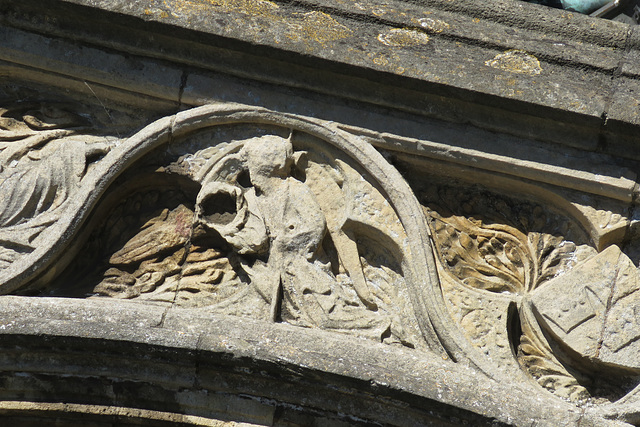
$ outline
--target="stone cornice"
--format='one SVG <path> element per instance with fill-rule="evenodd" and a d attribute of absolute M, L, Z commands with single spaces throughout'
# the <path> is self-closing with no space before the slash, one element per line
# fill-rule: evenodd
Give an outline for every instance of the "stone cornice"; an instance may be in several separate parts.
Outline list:
<path fill-rule="evenodd" d="M 637 101 L 639 28 L 512 0 L 491 2 L 471 1 L 459 2 L 433 1 L 422 4 L 407 2 L 355 2 L 333 1 L 304 2 L 192 1 L 147 2 L 75 1 L 46 2 L 49 13 L 42 14 L 42 2 L 33 0 L 19 3 L 0 1 L 4 23 L 143 56 L 150 56 L 243 77 L 381 105 L 411 113 L 586 149 L 590 151 L 605 151 L 621 157 L 638 158 L 634 136 L 640 121 L 640 110 Z M 82 23 L 72 16 L 84 12 Z M 97 8 L 94 15 L 86 7 Z"/>

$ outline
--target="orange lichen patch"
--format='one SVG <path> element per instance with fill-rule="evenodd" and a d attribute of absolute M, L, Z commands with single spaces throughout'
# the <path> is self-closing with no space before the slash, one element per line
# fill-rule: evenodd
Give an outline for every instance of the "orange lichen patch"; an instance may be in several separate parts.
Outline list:
<path fill-rule="evenodd" d="M 533 75 L 537 75 L 542 72 L 542 68 L 538 59 L 534 56 L 522 50 L 510 50 L 496 56 L 492 59 L 485 62 L 487 66 L 498 69 L 514 73 Z"/>
<path fill-rule="evenodd" d="M 440 33 L 450 28 L 450 25 L 446 22 L 442 20 L 431 18 L 421 18 L 417 20 L 420 25 L 426 30 L 435 33 Z"/>
<path fill-rule="evenodd" d="M 378 56 L 373 58 L 373 62 L 377 65 L 385 66 L 389 64 L 389 60 L 385 57 L 383 56 Z"/>
<path fill-rule="evenodd" d="M 369 59 L 377 68 L 386 70 L 399 75 L 406 75 L 419 76 L 424 75 L 423 71 L 404 63 L 403 58 L 391 51 L 383 53 L 378 53 L 370 52 L 366 54 Z M 357 50 L 350 49 L 349 52 L 352 52 L 358 56 L 361 52 Z M 428 59 L 420 55 L 420 59 L 425 61 Z"/>
<path fill-rule="evenodd" d="M 150 9 L 149 10 L 148 8 L 144 10 L 144 14 L 147 15 L 162 18 L 168 18 L 170 15 L 170 13 L 164 10 L 156 8 Z"/>
<path fill-rule="evenodd" d="M 321 12 L 315 11 L 302 14 L 302 18 L 298 23 L 291 20 L 286 20 L 290 28 L 286 35 L 291 39 L 295 41 L 313 40 L 323 45 L 328 42 L 343 39 L 351 36 L 354 33 L 348 28 L 341 24 L 328 14 Z"/>
<path fill-rule="evenodd" d="M 425 33 L 419 30 L 402 28 L 394 28 L 378 35 L 378 40 L 382 43 L 388 46 L 401 47 L 415 46 L 427 44 L 429 41 L 429 36 Z"/>
<path fill-rule="evenodd" d="M 259 31 L 263 35 L 271 33 L 276 43 L 281 43 L 283 35 L 291 41 L 303 43 L 314 42 L 307 46 L 309 50 L 314 50 L 312 45 L 316 42 L 322 45 L 329 42 L 349 37 L 353 34 L 351 30 L 340 23 L 330 15 L 319 11 L 289 14 L 276 3 L 269 0 L 163 0 L 164 4 L 170 7 L 175 14 L 187 18 L 196 17 L 212 11 L 244 15 L 252 21 L 248 22 L 241 16 L 236 16 L 231 18 L 239 28 L 243 27 L 256 29 L 258 24 L 252 19 L 263 19 L 269 21 L 269 27 Z"/>

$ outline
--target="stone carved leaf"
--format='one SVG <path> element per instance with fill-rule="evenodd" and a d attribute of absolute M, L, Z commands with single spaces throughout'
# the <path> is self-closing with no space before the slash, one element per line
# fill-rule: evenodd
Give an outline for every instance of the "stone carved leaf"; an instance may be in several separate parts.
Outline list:
<path fill-rule="evenodd" d="M 25 222 L 41 213 L 59 206 L 74 188 L 77 177 L 82 175 L 85 165 L 84 153 L 81 151 L 85 144 L 77 141 L 68 141 L 57 146 L 57 154 L 49 157 L 45 160 L 36 162 L 30 162 L 23 167 L 15 170 L 7 169 L 3 179 L 0 183 L 0 193 L 7 201 L 0 209 L 0 227 L 6 227 Z"/>
<path fill-rule="evenodd" d="M 479 220 L 466 218 L 462 216 L 453 216 L 443 218 L 434 213 L 434 220 L 432 224 L 435 239 L 439 244 L 439 252 L 444 263 L 452 274 L 468 287 L 495 292 L 507 292 L 515 294 L 523 294 L 529 292 L 563 271 L 570 262 L 576 248 L 573 243 L 565 241 L 562 237 L 536 232 L 525 234 L 514 227 L 500 224 L 486 224 Z"/>
<path fill-rule="evenodd" d="M 93 137 L 72 137 L 76 132 L 88 123 L 84 118 L 56 104 L 36 103 L 22 103 L 10 108 L 0 108 L 0 269 L 4 269 L 24 254 L 32 252 L 37 246 L 36 240 L 46 227 L 54 223 L 59 215 L 58 210 L 78 187 L 91 159 L 108 152 L 110 147 L 102 142 L 95 142 Z"/>
<path fill-rule="evenodd" d="M 574 401 L 586 400 L 589 396 L 589 392 L 581 385 L 578 382 L 574 376 L 568 372 L 566 368 L 553 357 L 550 350 L 546 346 L 535 339 L 531 333 L 527 333 L 522 335 L 518 352 L 518 359 L 523 368 L 531 374 L 537 381 L 540 385 L 558 396 Z"/>
<path fill-rule="evenodd" d="M 523 260 L 527 262 L 527 255 L 509 233 L 494 232 L 483 228 L 473 221 L 460 217 L 455 217 L 434 221 L 433 227 L 436 240 L 441 241 L 440 253 L 445 263 L 453 274 L 469 287 L 496 292 L 506 292 L 519 293 L 526 287 L 526 270 Z"/>
<path fill-rule="evenodd" d="M 537 269 L 535 276 L 535 282 L 530 290 L 536 289 L 547 281 L 565 272 L 567 268 L 571 267 L 574 262 L 573 258 L 576 252 L 577 247 L 574 243 L 566 240 L 560 236 L 554 236 L 542 233 L 530 233 L 528 237 L 530 246 L 532 247 L 537 255 L 536 265 Z"/>
<path fill-rule="evenodd" d="M 480 290 L 510 296 L 517 307 L 519 334 L 511 339 L 516 343 L 516 357 L 521 367 L 527 372 L 543 387 L 557 395 L 574 401 L 589 398 L 590 392 L 581 384 L 585 378 L 559 360 L 547 341 L 538 321 L 527 302 L 534 295 L 547 295 L 551 300 L 564 292 L 547 293 L 547 283 L 562 282 L 564 276 L 581 260 L 593 256 L 594 250 L 586 245 L 578 246 L 564 236 L 570 234 L 570 226 L 560 216 L 529 202 L 510 201 L 504 197 L 497 196 L 480 189 L 452 189 L 443 184 L 427 190 L 422 195 L 438 253 L 447 274 L 470 290 Z"/>
<path fill-rule="evenodd" d="M 560 237 L 542 233 L 532 232 L 527 235 L 510 226 L 491 224 L 486 225 L 477 220 L 472 220 L 462 217 L 450 217 L 445 219 L 435 219 L 433 228 L 436 241 L 448 237 L 439 250 L 450 272 L 467 287 L 494 292 L 526 295 L 563 272 L 573 262 L 576 246 Z M 521 366 L 533 376 L 541 386 L 560 396 L 576 401 L 589 397 L 589 393 L 576 379 L 556 358 L 548 345 L 539 339 L 540 333 L 535 321 L 529 322 L 526 308 L 521 312 L 522 332 L 517 356 Z"/>

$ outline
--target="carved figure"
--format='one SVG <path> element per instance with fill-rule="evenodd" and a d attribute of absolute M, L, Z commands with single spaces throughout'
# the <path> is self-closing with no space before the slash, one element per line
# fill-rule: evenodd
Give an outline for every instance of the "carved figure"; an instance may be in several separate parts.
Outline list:
<path fill-rule="evenodd" d="M 51 228 L 32 240 L 37 247 L 23 263 L 15 263 L 5 271 L 9 290 L 26 289 L 56 296 L 94 296 L 159 301 L 185 308 L 200 308 L 213 313 L 289 323 L 293 325 L 329 329 L 392 344 L 440 348 L 418 287 L 433 280 L 423 272 L 430 261 L 422 246 L 410 244 L 405 228 L 420 232 L 423 218 L 406 212 L 419 209 L 400 178 L 382 184 L 369 169 L 393 176 L 393 170 L 374 150 L 351 135 L 328 126 L 247 107 L 248 115 L 236 116 L 237 104 L 200 107 L 179 120 L 172 149 L 158 157 L 140 158 L 168 141 L 145 129 L 129 138 L 120 140 L 117 149 L 94 166 L 90 162 L 109 147 L 70 137 L 78 128 L 35 132 L 22 117 L 16 125 L 26 134 L 50 132 L 40 145 L 30 145 L 11 166 L 34 179 L 33 190 L 24 192 L 24 202 L 0 213 L 18 227 L 30 227 L 48 219 Z M 80 254 L 69 265 L 64 257 L 50 282 L 33 277 L 53 257 L 60 257 L 68 241 L 55 248 L 41 264 L 47 246 L 75 231 L 84 234 L 82 248 L 72 247 Z M 15 177 L 7 181 L 6 195 L 29 181 Z M 76 203 L 82 193 L 96 203 L 87 208 Z M 290 131 L 290 139 L 274 135 Z M 88 219 L 80 230 L 78 217 Z M 416 268 L 412 259 L 423 258 Z M 88 217 L 91 208 L 99 214 Z M 416 311 L 412 298 L 421 306 Z M 142 167 L 130 167 L 137 160 Z"/>
<path fill-rule="evenodd" d="M 216 181 L 206 182 L 197 198 L 197 212 L 199 220 L 225 238 L 238 254 L 253 256 L 243 258 L 242 267 L 259 293 L 270 304 L 273 321 L 281 316 L 283 320 L 299 325 L 335 328 L 369 327 L 380 320 L 364 314 L 367 310 L 345 295 L 331 270 L 329 261 L 321 245 L 328 231 L 326 218 L 313 192 L 308 186 L 291 175 L 294 164 L 294 156 L 291 142 L 277 136 L 265 136 L 246 141 L 238 156 L 249 174 L 251 187 L 246 189 L 238 185 Z M 346 313 L 355 310 L 361 311 L 358 316 Z M 352 324 L 344 325 L 347 317 Z"/>

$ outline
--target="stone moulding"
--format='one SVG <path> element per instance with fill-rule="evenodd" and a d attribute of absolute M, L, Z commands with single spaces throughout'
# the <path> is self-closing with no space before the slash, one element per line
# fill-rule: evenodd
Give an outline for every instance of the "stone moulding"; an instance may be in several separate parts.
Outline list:
<path fill-rule="evenodd" d="M 488 3 L 476 0 L 459 3 L 435 1 L 426 5 L 403 1 L 370 1 L 355 8 L 338 1 L 260 3 L 263 7 L 251 11 L 246 2 L 158 1 L 143 3 L 80 0 L 55 2 L 56 19 L 43 19 L 41 1 L 31 0 L 17 3 L 7 0 L 1 2 L 6 39 L 1 59 L 21 66 L 13 72 L 19 76 L 47 71 L 73 77 L 67 84 L 81 88 L 83 80 L 98 86 L 107 85 L 174 102 L 197 105 L 216 98 L 211 72 L 342 97 L 458 123 L 470 123 L 479 128 L 591 150 L 601 149 L 613 155 L 636 156 L 633 149 L 638 107 L 633 95 L 637 88 L 638 28 L 614 22 L 510 0 Z M 114 56 L 106 64 L 95 56 L 96 49 L 84 49 L 83 54 L 64 57 L 64 39 L 83 40 L 93 46 L 125 52 L 144 60 L 125 74 L 120 69 L 133 65 Z M 384 44 L 385 34 L 403 34 L 403 28 L 420 35 L 428 42 Z M 325 27 L 348 28 L 330 37 L 320 37 L 309 24 L 317 17 L 325 17 Z M 542 70 L 539 74 L 518 72 L 518 57 L 537 60 Z M 55 43 L 45 37 L 25 45 L 25 33 L 55 36 Z M 509 68 L 498 59 L 515 52 L 515 64 Z M 153 58 L 194 67 L 175 69 L 171 63 L 151 64 Z M 101 25 L 100 14 L 85 13 L 92 9 L 109 16 L 110 26 Z M 144 77 L 162 71 L 151 82 Z M 111 78 L 115 72 L 122 77 L 115 83 Z M 236 101 L 251 104 L 250 97 Z"/>
<path fill-rule="evenodd" d="M 0 413 L 17 417 L 49 411 L 68 422 L 80 419 L 104 420 L 100 413 L 126 425 L 137 420 L 168 421 L 190 425 L 217 425 L 214 420 L 231 420 L 262 425 L 273 425 L 288 420 L 304 424 L 323 418 L 336 425 L 382 424 L 401 425 L 453 425 L 464 423 L 475 425 L 500 425 L 525 420 L 546 425 L 572 425 L 580 420 L 587 425 L 597 425 L 598 418 L 583 413 L 565 402 L 534 395 L 510 384 L 490 380 L 470 367 L 453 363 L 433 354 L 417 354 L 413 351 L 320 331 L 174 308 L 123 301 L 111 301 L 2 297 L 0 358 L 5 381 L 17 374 L 9 387 L 3 387 Z M 48 393 L 38 386 L 44 381 L 51 383 L 57 397 L 70 404 L 64 408 L 56 407 Z M 115 410 L 127 402 L 130 409 Z"/>
<path fill-rule="evenodd" d="M 353 5 L 340 1 L 54 1 L 50 16 L 40 0 L 0 1 L 0 276 L 0 415 L 21 424 L 31 417 L 72 425 L 80 419 L 124 424 L 207 425 L 241 422 L 259 425 L 494 425 L 640 425 L 639 351 L 640 235 L 638 171 L 638 28 L 554 10 L 549 10 L 513 0 L 450 2 L 365 1 Z"/>

